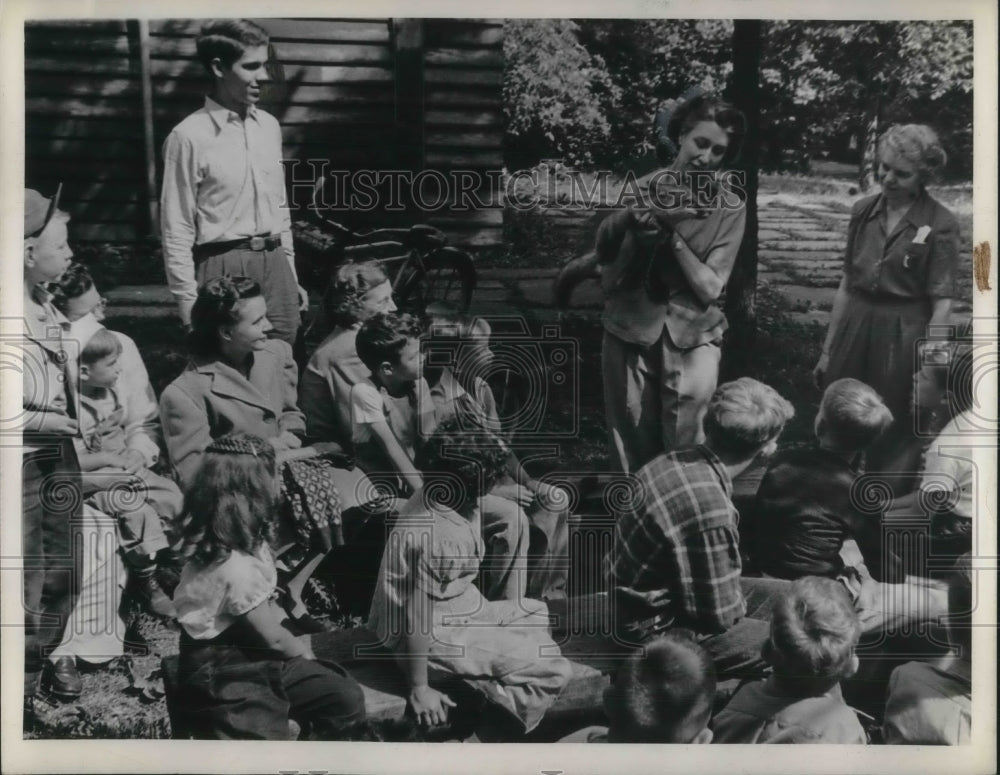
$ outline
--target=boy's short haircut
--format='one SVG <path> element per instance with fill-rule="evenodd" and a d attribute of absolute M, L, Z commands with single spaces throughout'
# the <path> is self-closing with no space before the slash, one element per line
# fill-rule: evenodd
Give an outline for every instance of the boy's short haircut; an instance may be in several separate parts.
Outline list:
<path fill-rule="evenodd" d="M 101 328 L 94 333 L 82 348 L 80 356 L 81 363 L 85 365 L 91 365 L 111 355 L 119 355 L 122 351 L 122 346 L 120 341 L 112 332 L 105 328 Z"/>
<path fill-rule="evenodd" d="M 826 389 L 821 400 L 820 411 L 827 432 L 840 451 L 856 451 L 869 447 L 893 422 L 892 413 L 875 390 L 865 383 L 853 378 L 842 378 L 831 383 Z"/>
<path fill-rule="evenodd" d="M 711 656 L 682 629 L 667 633 L 634 652 L 621 667 L 606 695 L 606 708 L 615 741 L 627 743 L 689 743 L 707 726 L 711 715 L 716 687 L 716 676 Z"/>
<path fill-rule="evenodd" d="M 843 585 L 833 579 L 810 576 L 792 581 L 787 593 L 777 601 L 772 613 L 770 639 L 765 645 L 765 655 L 774 667 L 775 674 L 803 685 L 811 684 L 823 689 L 838 682 L 852 673 L 854 651 L 860 636 L 861 626 L 849 596 Z"/>
<path fill-rule="evenodd" d="M 81 296 L 96 285 L 86 266 L 78 262 L 72 262 L 57 282 L 49 285 L 53 305 L 63 313 L 68 307 L 68 302 Z"/>
<path fill-rule="evenodd" d="M 410 340 L 419 340 L 423 333 L 423 327 L 416 317 L 407 313 L 381 313 L 365 321 L 359 329 L 356 339 L 356 351 L 361 361 L 374 373 L 378 370 L 382 363 L 387 362 L 394 365 L 398 363 L 401 352 Z"/>
<path fill-rule="evenodd" d="M 208 72 L 212 74 L 211 63 L 217 57 L 226 68 L 230 67 L 241 58 L 248 48 L 269 44 L 269 34 L 260 26 L 248 20 L 229 19 L 212 21 L 203 26 L 196 43 L 198 57 Z"/>
<path fill-rule="evenodd" d="M 485 429 L 471 429 L 456 416 L 442 422 L 417 452 L 415 466 L 424 474 L 424 492 L 437 503 L 454 509 L 477 499 L 491 489 L 505 474 L 510 451 L 499 437 Z"/>
<path fill-rule="evenodd" d="M 748 376 L 719 385 L 710 401 L 704 420 L 704 432 L 713 450 L 745 459 L 751 457 L 758 450 L 777 437 L 794 414 L 793 406 L 772 388 Z"/>

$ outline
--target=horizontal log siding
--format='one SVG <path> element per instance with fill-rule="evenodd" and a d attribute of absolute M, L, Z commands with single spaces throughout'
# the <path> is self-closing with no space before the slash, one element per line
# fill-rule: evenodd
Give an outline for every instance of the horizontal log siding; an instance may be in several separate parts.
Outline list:
<path fill-rule="evenodd" d="M 424 28 L 425 162 L 428 169 L 453 170 L 468 170 L 485 177 L 486 172 L 500 170 L 503 165 L 503 120 L 502 87 L 504 70 L 502 21 L 481 20 L 427 19 Z M 430 222 L 452 235 L 454 242 L 472 247 L 498 245 L 502 240 L 503 211 L 500 206 L 466 212 L 441 212 L 430 218 Z M 480 201 L 500 202 L 497 191 L 479 192 Z"/>
<path fill-rule="evenodd" d="M 145 201 L 141 80 L 137 26 L 124 20 L 32 23 L 25 27 L 26 183 L 47 194 L 64 183 L 63 203 L 72 216 L 76 240 L 135 241 L 148 237 L 151 226 Z M 385 19 L 258 19 L 270 33 L 279 66 L 261 104 L 276 117 L 283 127 L 285 157 L 290 160 L 326 159 L 331 170 L 396 169 L 394 68 L 390 20 Z M 502 23 L 461 20 L 425 20 L 425 165 L 435 169 L 499 169 L 502 164 Z M 203 20 L 158 20 L 150 22 L 155 147 L 158 152 L 172 127 L 202 104 L 206 80 L 194 43 Z M 499 241 L 503 214 L 496 212 L 442 213 L 440 224 L 458 244 L 487 245 Z M 299 176 L 309 169 L 300 163 Z"/>

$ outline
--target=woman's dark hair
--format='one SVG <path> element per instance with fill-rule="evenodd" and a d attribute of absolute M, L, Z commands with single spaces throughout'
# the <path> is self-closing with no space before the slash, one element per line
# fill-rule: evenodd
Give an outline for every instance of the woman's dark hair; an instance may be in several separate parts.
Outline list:
<path fill-rule="evenodd" d="M 229 19 L 212 21 L 203 27 L 196 42 L 198 58 L 209 73 L 212 74 L 211 63 L 217 57 L 226 68 L 230 67 L 243 56 L 247 49 L 269 44 L 269 34 L 260 26 L 248 20 Z"/>
<path fill-rule="evenodd" d="M 274 447 L 267 440 L 247 434 L 231 434 L 215 440 L 206 448 L 201 465 L 185 493 L 182 532 L 184 540 L 183 556 L 204 565 L 226 558 L 233 550 L 253 554 L 262 543 L 272 538 L 276 503 L 274 482 L 276 463 Z"/>
<path fill-rule="evenodd" d="M 455 510 L 487 493 L 504 475 L 511 451 L 499 437 L 485 429 L 474 426 L 458 417 L 452 417 L 441 423 L 430 438 L 417 452 L 415 464 L 424 477 L 424 495 L 432 502 Z"/>
<path fill-rule="evenodd" d="M 94 282 L 86 266 L 78 262 L 72 262 L 57 282 L 49 284 L 48 288 L 52 296 L 51 302 L 58 310 L 65 313 L 68 307 L 68 302 L 82 295 L 95 286 Z"/>
<path fill-rule="evenodd" d="M 371 290 L 388 281 L 388 277 L 380 264 L 374 261 L 368 262 L 349 262 L 339 267 L 332 276 L 324 296 L 324 311 L 330 323 L 343 328 L 349 328 L 362 321 L 359 315 L 363 297 Z"/>
<path fill-rule="evenodd" d="M 189 338 L 189 348 L 192 353 L 199 355 L 216 355 L 219 349 L 218 334 L 220 327 L 237 323 L 239 319 L 237 306 L 240 301 L 261 296 L 262 292 L 260 285 L 255 281 L 245 277 L 235 277 L 225 276 L 209 280 L 199 288 L 197 298 L 191 312 L 191 322 L 192 328 Z"/>
<path fill-rule="evenodd" d="M 703 121 L 713 121 L 728 135 L 729 143 L 723 158 L 723 163 L 731 163 L 738 158 L 747 129 L 745 115 L 738 109 L 716 95 L 697 93 L 686 100 L 683 96 L 675 106 L 668 122 L 666 132 L 669 139 L 674 143 L 675 147 L 679 147 L 681 137 Z"/>

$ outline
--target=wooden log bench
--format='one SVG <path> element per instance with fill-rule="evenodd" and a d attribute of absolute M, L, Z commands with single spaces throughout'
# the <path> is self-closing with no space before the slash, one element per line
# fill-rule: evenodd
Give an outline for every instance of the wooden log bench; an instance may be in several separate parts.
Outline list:
<path fill-rule="evenodd" d="M 550 603 L 554 639 L 573 666 L 572 678 L 546 716 L 546 723 L 572 717 L 593 715 L 600 710 L 604 689 L 609 683 L 609 675 L 629 650 L 625 645 L 617 644 L 610 635 L 610 611 L 606 593 Z M 308 636 L 317 659 L 334 661 L 345 667 L 363 689 L 368 719 L 375 722 L 399 720 L 405 715 L 408 690 L 403 677 L 391 653 L 381 647 L 375 634 L 366 628 L 360 627 Z M 183 711 L 177 701 L 179 687 L 177 679 L 178 657 L 172 654 L 161 661 L 173 737 L 189 737 Z"/>
<path fill-rule="evenodd" d="M 553 623 L 553 636 L 562 654 L 570 660 L 573 667 L 572 679 L 546 714 L 547 719 L 596 711 L 601 705 L 603 692 L 609 681 L 609 674 L 627 652 L 624 647 L 615 643 L 608 626 L 610 619 L 607 594 L 598 594 L 549 604 Z M 380 647 L 376 635 L 365 627 L 311 636 L 312 647 L 318 659 L 328 659 L 342 664 L 360 684 L 364 692 L 368 717 L 373 721 L 400 719 L 405 713 L 408 690 L 392 654 Z"/>

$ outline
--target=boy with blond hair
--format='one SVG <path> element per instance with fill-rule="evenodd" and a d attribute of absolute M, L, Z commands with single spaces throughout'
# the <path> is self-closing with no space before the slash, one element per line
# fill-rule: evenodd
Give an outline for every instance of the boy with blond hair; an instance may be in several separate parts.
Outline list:
<path fill-rule="evenodd" d="M 844 571 L 844 563 L 840 556 L 845 540 L 855 538 L 863 554 L 877 551 L 880 523 L 877 515 L 862 513 L 852 492 L 855 481 L 861 473 L 864 450 L 875 441 L 892 422 L 892 413 L 872 388 L 856 379 L 844 378 L 831 383 L 824 392 L 815 422 L 815 444 L 809 448 L 782 451 L 772 459 L 758 490 L 753 511 L 756 521 L 754 556 L 759 570 L 773 577 L 791 579 L 809 575 L 833 577 Z"/>
<path fill-rule="evenodd" d="M 89 318 L 75 328 L 80 337 L 81 435 L 75 442 L 83 477 L 84 492 L 89 505 L 115 518 L 123 557 L 135 592 L 151 613 L 170 618 L 175 617 L 175 609 L 169 597 L 156 580 L 157 554 L 169 548 L 170 544 L 165 529 L 170 527 L 181 512 L 184 500 L 175 482 L 150 471 L 142 451 L 149 438 L 138 436 L 144 444 L 137 446 L 136 436 L 128 434 L 128 408 L 118 390 L 122 344 L 116 336 L 93 318 Z"/>
<path fill-rule="evenodd" d="M 855 651 L 861 632 L 861 625 L 844 588 L 832 579 L 806 577 L 795 581 L 774 607 L 769 638 L 763 648 L 764 659 L 775 669 L 771 677 L 742 686 L 713 721 L 714 742 L 747 744 L 762 743 L 822 743 L 867 744 L 867 737 L 855 713 L 844 701 L 839 681 L 854 675 L 859 663 Z"/>
<path fill-rule="evenodd" d="M 746 377 L 720 385 L 710 401 L 704 422 L 705 444 L 659 456 L 638 471 L 634 491 L 638 494 L 617 517 L 614 542 L 607 561 L 621 639 L 640 644 L 669 629 L 681 626 L 694 632 L 699 643 L 711 654 L 721 678 L 756 676 L 764 669 L 759 650 L 768 633 L 768 614 L 772 600 L 788 584 L 779 580 L 743 578 L 737 526 L 738 514 L 732 502 L 733 480 L 758 458 L 772 455 L 785 424 L 795 413 L 790 403 L 768 386 Z"/>

